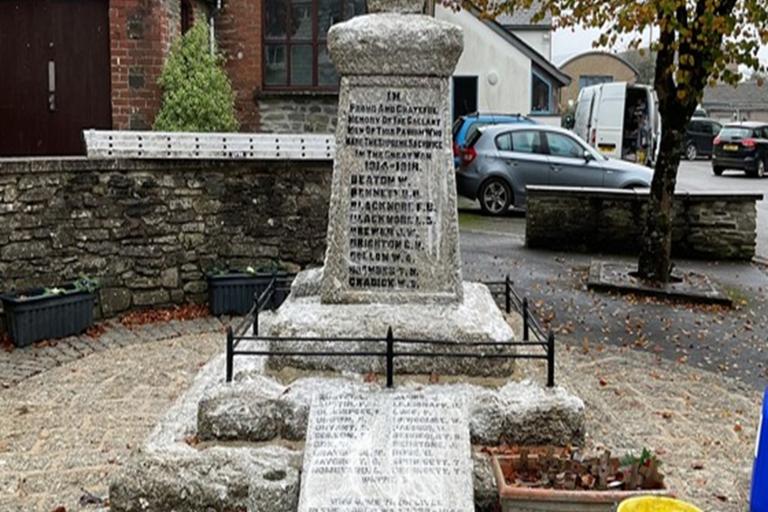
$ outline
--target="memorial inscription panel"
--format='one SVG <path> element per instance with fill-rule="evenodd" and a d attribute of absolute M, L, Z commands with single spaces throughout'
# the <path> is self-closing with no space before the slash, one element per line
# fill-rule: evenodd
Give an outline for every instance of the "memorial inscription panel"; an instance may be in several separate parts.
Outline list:
<path fill-rule="evenodd" d="M 395 512 L 469 512 L 474 510 L 468 418 L 461 397 L 427 396 L 416 393 L 382 393 L 369 395 L 316 396 L 311 407 L 305 451 L 299 512 L 378 512 L 384 510 Z"/>
<path fill-rule="evenodd" d="M 334 287 L 335 298 L 352 302 L 424 295 L 458 301 L 460 289 L 456 216 L 456 197 L 452 163 L 451 136 L 447 105 L 447 80 L 438 78 L 397 78 L 356 77 L 342 79 L 336 163 L 334 171 L 334 191 L 331 207 L 329 252 L 326 260 L 327 286 Z"/>

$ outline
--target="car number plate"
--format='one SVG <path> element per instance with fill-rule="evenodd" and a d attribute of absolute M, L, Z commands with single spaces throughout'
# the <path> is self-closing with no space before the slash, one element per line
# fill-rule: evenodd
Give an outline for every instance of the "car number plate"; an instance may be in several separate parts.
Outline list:
<path fill-rule="evenodd" d="M 726 151 L 738 151 L 739 149 L 739 145 L 727 144 L 723 146 Z"/>

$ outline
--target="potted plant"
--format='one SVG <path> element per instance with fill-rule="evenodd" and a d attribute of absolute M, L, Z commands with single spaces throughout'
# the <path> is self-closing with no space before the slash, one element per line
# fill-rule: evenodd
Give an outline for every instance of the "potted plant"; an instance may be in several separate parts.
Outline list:
<path fill-rule="evenodd" d="M 607 451 L 596 457 L 584 457 L 577 452 L 568 449 L 547 447 L 537 448 L 520 447 L 513 449 L 499 450 L 493 454 L 493 466 L 498 488 L 502 512 L 524 511 L 559 512 L 613 512 L 619 503 L 628 498 L 643 495 L 669 495 L 659 469 L 660 461 L 649 451 L 644 449 L 640 457 L 628 456 L 620 459 L 613 456 Z"/>
<path fill-rule="evenodd" d="M 207 274 L 210 308 L 213 315 L 231 314 L 244 315 L 250 310 L 254 303 L 255 294 L 261 294 L 266 290 L 273 278 L 276 278 L 276 288 L 271 300 L 266 305 L 267 309 L 275 309 L 281 305 L 288 295 L 288 289 L 292 280 L 295 275 L 287 272 L 285 268 L 276 262 L 272 264 L 258 267 L 249 266 L 244 269 L 215 268 Z"/>
<path fill-rule="evenodd" d="M 0 295 L 2 301 L 6 326 L 16 347 L 23 347 L 40 340 L 63 337 L 83 332 L 92 325 L 95 294 L 99 281 L 82 275 L 75 282 L 52 288 L 41 288 L 11 292 Z"/>

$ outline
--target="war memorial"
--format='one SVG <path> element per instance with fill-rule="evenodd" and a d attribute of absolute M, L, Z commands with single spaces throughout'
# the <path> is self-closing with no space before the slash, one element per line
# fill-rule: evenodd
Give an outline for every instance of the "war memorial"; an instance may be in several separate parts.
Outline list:
<path fill-rule="evenodd" d="M 250 357 L 218 356 L 202 369 L 191 387 L 156 428 L 140 452 L 117 474 L 109 490 L 112 511 L 235 510 L 283 512 L 419 511 L 458 512 L 494 509 L 497 492 L 488 457 L 478 447 L 505 443 L 577 445 L 584 441 L 584 403 L 562 389 L 516 379 L 514 354 L 516 315 L 503 313 L 486 285 L 462 281 L 450 128 L 449 79 L 463 48 L 461 29 L 423 14 L 423 3 L 416 0 L 369 1 L 369 13 L 332 27 L 327 44 L 342 79 L 325 266 L 303 271 L 293 278 L 288 299 L 273 313 L 260 314 L 237 350 L 251 350 Z M 383 341 L 390 347 L 397 342 L 433 340 L 435 344 L 416 343 L 401 357 L 377 357 Z"/>

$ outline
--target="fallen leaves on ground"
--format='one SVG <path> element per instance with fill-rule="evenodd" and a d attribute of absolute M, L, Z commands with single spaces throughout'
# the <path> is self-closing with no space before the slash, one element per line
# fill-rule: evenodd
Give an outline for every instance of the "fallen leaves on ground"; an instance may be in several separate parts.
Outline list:
<path fill-rule="evenodd" d="M 94 325 L 87 329 L 86 334 L 89 338 L 96 339 L 102 336 L 106 332 L 107 328 L 104 323 L 100 323 Z"/>
<path fill-rule="evenodd" d="M 129 328 L 153 323 L 166 322 L 173 320 L 189 320 L 209 316 L 210 313 L 207 305 L 187 304 L 188 305 L 174 306 L 166 308 L 148 309 L 131 312 L 120 317 L 120 323 L 124 326 Z"/>
<path fill-rule="evenodd" d="M 4 351 L 9 353 L 15 350 L 15 346 L 12 341 L 8 334 L 0 335 L 0 346 Z"/>

